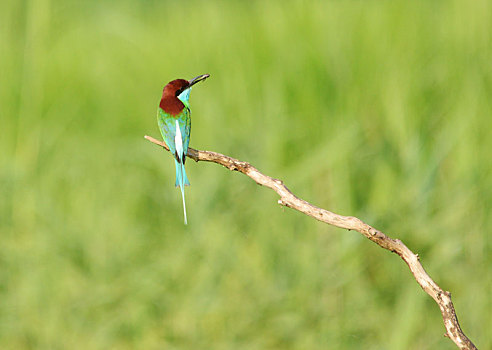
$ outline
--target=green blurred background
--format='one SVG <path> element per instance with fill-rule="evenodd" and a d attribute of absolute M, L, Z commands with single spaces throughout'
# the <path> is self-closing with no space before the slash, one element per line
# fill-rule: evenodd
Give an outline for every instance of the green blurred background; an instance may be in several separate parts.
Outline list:
<path fill-rule="evenodd" d="M 0 349 L 455 349 L 445 336 L 439 307 L 423 292 L 401 260 L 354 232 L 334 228 L 276 204 L 277 195 L 246 177 L 213 164 L 188 162 L 187 169 L 192 186 L 187 190 L 189 225 L 184 227 L 180 193 L 174 187 L 174 165 L 170 155 L 142 138 L 145 134 L 160 137 L 156 122 L 156 110 L 165 82 L 209 72 L 212 78 L 194 88 L 191 100 L 193 112 L 191 147 L 217 151 L 250 162 L 268 175 L 283 179 L 294 193 L 319 206 L 343 215 L 354 215 L 409 245 L 441 288 L 451 291 L 463 331 L 482 349 L 492 349 L 491 255 L 492 199 L 492 5 L 490 1 L 177 1 L 7 1 L 0 3 Z"/>

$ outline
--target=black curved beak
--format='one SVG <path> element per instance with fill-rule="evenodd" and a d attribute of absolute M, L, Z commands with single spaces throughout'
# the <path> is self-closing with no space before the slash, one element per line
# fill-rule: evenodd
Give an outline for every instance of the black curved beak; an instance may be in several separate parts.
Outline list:
<path fill-rule="evenodd" d="M 189 86 L 187 87 L 190 87 L 197 83 L 206 79 L 211 75 L 207 74 L 202 74 L 204 75 L 200 75 L 194 78 L 189 81 Z"/>

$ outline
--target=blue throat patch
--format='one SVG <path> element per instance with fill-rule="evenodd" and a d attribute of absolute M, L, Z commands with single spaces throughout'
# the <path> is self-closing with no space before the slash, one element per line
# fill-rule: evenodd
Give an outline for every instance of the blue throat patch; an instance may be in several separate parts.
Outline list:
<path fill-rule="evenodd" d="M 182 92 L 180 93 L 182 94 L 178 95 L 178 99 L 188 108 L 189 108 L 189 98 L 191 90 L 191 86 L 190 88 L 188 88 Z"/>

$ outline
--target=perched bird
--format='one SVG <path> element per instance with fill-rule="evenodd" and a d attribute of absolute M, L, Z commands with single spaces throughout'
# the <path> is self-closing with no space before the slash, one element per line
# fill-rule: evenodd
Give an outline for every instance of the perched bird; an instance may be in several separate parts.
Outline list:
<path fill-rule="evenodd" d="M 184 190 L 184 186 L 190 185 L 184 167 L 190 139 L 191 125 L 191 114 L 189 102 L 191 87 L 195 84 L 208 78 L 210 74 L 204 74 L 196 77 L 190 80 L 181 79 L 177 79 L 170 82 L 164 87 L 157 113 L 157 119 L 161 134 L 165 142 L 169 148 L 175 159 L 176 173 L 176 179 L 175 186 L 181 188 L 184 214 L 184 221 L 187 225 L 187 220 Z"/>

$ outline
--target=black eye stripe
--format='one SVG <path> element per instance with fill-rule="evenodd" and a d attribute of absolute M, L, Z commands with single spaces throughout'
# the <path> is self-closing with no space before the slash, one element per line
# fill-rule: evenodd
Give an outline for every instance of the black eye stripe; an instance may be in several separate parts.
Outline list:
<path fill-rule="evenodd" d="M 187 87 L 185 87 L 176 91 L 176 95 L 174 96 L 178 97 L 181 93 L 187 89 Z"/>

